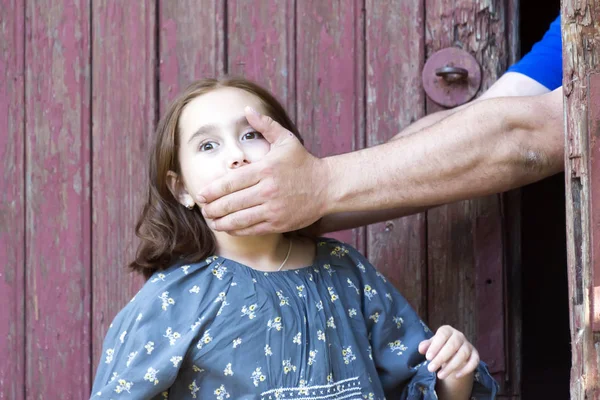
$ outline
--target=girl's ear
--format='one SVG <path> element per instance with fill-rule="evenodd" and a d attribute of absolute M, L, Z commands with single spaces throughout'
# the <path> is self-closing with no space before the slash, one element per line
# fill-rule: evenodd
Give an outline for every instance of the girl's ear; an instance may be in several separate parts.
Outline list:
<path fill-rule="evenodd" d="M 195 204 L 192 196 L 189 194 L 182 181 L 176 173 L 172 171 L 168 171 L 167 176 L 167 183 L 168 187 L 172 194 L 178 202 L 189 209 L 193 208 Z"/>

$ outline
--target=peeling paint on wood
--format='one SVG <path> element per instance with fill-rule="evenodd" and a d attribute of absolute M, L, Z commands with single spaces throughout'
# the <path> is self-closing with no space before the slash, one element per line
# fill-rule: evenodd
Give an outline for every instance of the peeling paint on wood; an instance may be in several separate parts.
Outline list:
<path fill-rule="evenodd" d="M 492 361 L 491 371 L 500 382 L 503 394 L 508 390 L 505 360 L 505 333 L 504 319 L 497 320 L 485 318 L 485 314 L 503 317 L 505 311 L 502 296 L 504 286 L 503 269 L 502 218 L 500 196 L 496 195 L 480 199 L 442 206 L 427 213 L 428 237 L 428 276 L 429 322 L 434 329 L 443 324 L 449 324 L 460 330 L 475 343 L 483 360 Z M 425 16 L 426 52 L 428 56 L 446 47 L 458 47 L 472 54 L 481 65 L 482 77 L 481 93 L 491 85 L 504 71 L 508 62 L 506 22 L 506 2 L 499 0 L 426 0 Z M 438 111 L 440 107 L 427 99 L 427 113 Z"/>
<path fill-rule="evenodd" d="M 92 367 L 94 372 L 101 357 L 101 344 L 111 321 L 122 306 L 128 302 L 142 285 L 142 277 L 127 273 L 126 265 L 133 260 L 138 243 L 135 234 L 135 224 L 146 195 L 148 151 L 156 116 L 156 79 L 155 4 L 144 0 L 132 0 L 121 4 L 104 0 L 93 1 L 92 18 L 93 43 L 92 48 L 93 97 L 92 106 L 92 186 L 93 221 L 92 230 L 92 275 L 93 281 L 92 328 L 93 348 Z"/>
<path fill-rule="evenodd" d="M 159 47 L 159 63 L 160 67 L 159 80 L 159 98 L 160 110 L 165 110 L 168 103 L 192 81 L 200 78 L 222 76 L 225 72 L 225 51 L 226 47 L 224 25 L 226 0 L 205 0 L 200 7 L 197 0 L 180 0 L 174 1 L 160 0 L 159 4 L 159 30 L 160 34 Z"/>
<path fill-rule="evenodd" d="M 0 9 L 7 11 L 0 12 L 0 90 L 0 179 L 0 256 L 2 263 L 0 270 L 0 293 L 2 293 L 3 305 L 0 309 L 0 361 L 0 399 L 22 399 L 25 395 L 25 325 L 24 294 L 25 228 L 24 151 L 25 139 L 24 128 L 25 124 L 24 81 L 25 23 L 24 7 L 16 0 L 1 0 Z"/>
<path fill-rule="evenodd" d="M 424 13 L 423 1 L 408 2 L 401 0 L 381 2 L 377 0 L 368 0 L 366 4 L 366 128 L 367 146 L 374 146 L 385 142 L 425 114 L 425 99 L 420 79 L 424 57 L 423 17 Z M 369 259 L 383 272 L 404 295 L 422 318 L 426 318 L 427 283 L 426 278 L 426 247 L 425 214 L 421 214 L 373 225 L 367 228 L 367 247 Z"/>
<path fill-rule="evenodd" d="M 565 172 L 566 187 L 568 279 L 570 302 L 572 350 L 571 383 L 571 399 L 595 399 L 600 397 L 599 365 L 600 325 L 598 314 L 600 300 L 596 295 L 600 290 L 600 263 L 598 256 L 600 245 L 600 192 L 598 182 L 600 174 L 599 152 L 597 140 L 599 127 L 600 77 L 600 65 L 598 55 L 600 48 L 600 3 L 593 1 L 562 0 L 561 23 L 563 46 L 563 74 L 566 124 L 566 153 Z"/>
<path fill-rule="evenodd" d="M 324 2 L 319 0 L 302 0 L 297 3 L 296 52 L 297 73 L 296 77 L 297 93 L 297 125 L 305 140 L 305 145 L 314 155 L 323 156 L 343 153 L 363 147 L 365 135 L 364 126 L 363 88 L 364 76 L 364 25 L 363 2 L 359 0 L 336 0 Z M 351 232 L 347 231 L 332 236 L 352 244 L 361 249 L 364 236 L 363 229 L 357 229 Z"/>
<path fill-rule="evenodd" d="M 25 128 L 26 207 L 26 372 L 25 381 L 27 398 L 78 399 L 89 397 L 90 388 L 90 314 L 91 288 L 90 284 L 91 234 L 90 207 L 90 72 L 89 1 L 58 1 L 40 0 L 27 2 L 26 11 L 27 24 L 25 66 L 26 124 Z"/>
<path fill-rule="evenodd" d="M 296 120 L 295 111 L 295 79 L 296 75 L 295 56 L 295 9 L 293 1 L 286 1 L 268 0 L 258 2 L 238 1 L 228 2 L 228 30 L 227 34 L 228 50 L 227 56 L 228 66 L 228 73 L 235 76 L 242 76 L 255 81 L 270 90 L 284 106 L 293 120 Z"/>

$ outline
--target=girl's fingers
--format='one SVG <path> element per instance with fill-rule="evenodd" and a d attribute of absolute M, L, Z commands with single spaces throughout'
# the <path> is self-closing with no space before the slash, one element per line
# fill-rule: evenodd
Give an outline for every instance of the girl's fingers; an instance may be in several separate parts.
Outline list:
<path fill-rule="evenodd" d="M 420 342 L 418 349 L 419 353 L 424 354 L 426 353 L 431 344 L 432 340 L 431 338 Z"/>
<path fill-rule="evenodd" d="M 455 353 L 451 358 L 449 362 L 438 372 L 437 377 L 440 379 L 444 379 L 452 373 L 465 365 L 465 364 L 470 358 L 472 352 L 470 343 L 465 342 Z"/>
<path fill-rule="evenodd" d="M 456 330 L 445 342 L 445 343 L 439 352 L 431 361 L 428 368 L 429 371 L 432 372 L 436 371 L 441 365 L 448 362 L 456 353 L 465 341 L 464 335 Z M 434 336 L 434 343 L 430 346 L 432 347 L 436 344 Z M 431 351 L 431 347 L 428 352 Z"/>
<path fill-rule="evenodd" d="M 445 326 L 441 326 L 437 331 L 435 335 L 430 339 L 430 345 L 426 353 L 426 359 L 430 361 L 435 357 L 445 344 L 452 334 L 452 328 Z"/>
<path fill-rule="evenodd" d="M 480 360 L 479 355 L 476 349 L 473 349 L 473 350 L 469 359 L 464 367 L 456 374 L 456 378 L 459 378 L 474 371 L 477 367 L 479 364 Z"/>

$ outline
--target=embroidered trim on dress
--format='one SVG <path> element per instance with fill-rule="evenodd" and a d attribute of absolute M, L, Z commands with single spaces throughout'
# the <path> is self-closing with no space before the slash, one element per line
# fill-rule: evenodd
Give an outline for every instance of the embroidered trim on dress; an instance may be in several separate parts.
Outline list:
<path fill-rule="evenodd" d="M 361 386 L 358 377 L 354 377 L 325 385 L 307 386 L 302 386 L 290 388 L 285 387 L 283 388 L 272 389 L 261 393 L 261 400 L 272 400 L 276 399 L 297 400 L 339 400 L 346 399 L 350 400 L 357 399 L 362 399 L 361 394 Z"/>

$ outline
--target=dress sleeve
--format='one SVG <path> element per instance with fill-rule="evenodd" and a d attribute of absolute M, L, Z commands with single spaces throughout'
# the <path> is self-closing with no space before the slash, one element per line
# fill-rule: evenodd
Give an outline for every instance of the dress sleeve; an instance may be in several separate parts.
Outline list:
<path fill-rule="evenodd" d="M 190 361 L 189 353 L 195 351 L 199 336 L 207 332 L 206 324 L 218 310 L 219 304 L 203 300 L 206 291 L 212 291 L 201 283 L 204 279 L 197 279 L 198 284 L 180 275 L 191 271 L 178 268 L 168 274 L 155 274 L 124 309 L 116 317 L 107 332 L 91 394 L 91 399 L 143 399 L 162 398 L 174 382 L 181 367 Z M 194 368 L 190 364 L 185 368 Z"/>
<path fill-rule="evenodd" d="M 424 356 L 418 352 L 418 344 L 434 335 L 404 298 L 386 278 L 381 274 L 359 253 L 355 252 L 356 261 L 362 271 L 363 299 L 363 312 L 370 338 L 372 356 L 378 370 L 387 399 L 407 399 L 438 400 L 435 392 L 436 374 L 427 370 L 428 363 Z M 485 364 L 481 362 L 475 373 L 475 380 L 471 397 L 480 400 L 494 399 L 497 391 L 497 384 L 489 373 Z"/>

